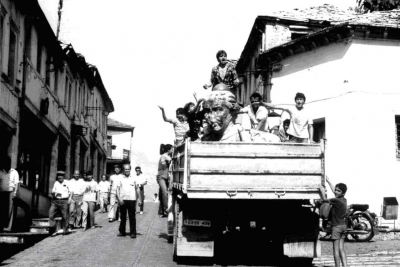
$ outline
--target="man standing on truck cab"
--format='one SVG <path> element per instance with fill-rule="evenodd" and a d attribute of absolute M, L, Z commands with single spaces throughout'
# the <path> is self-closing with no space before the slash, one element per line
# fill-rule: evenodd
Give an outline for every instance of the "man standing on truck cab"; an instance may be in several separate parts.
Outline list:
<path fill-rule="evenodd" d="M 216 91 L 215 86 L 222 83 L 226 85 L 229 91 L 236 95 L 236 90 L 239 83 L 238 76 L 235 69 L 235 65 L 227 60 L 227 54 L 225 50 L 221 50 L 217 52 L 216 57 L 218 61 L 218 65 L 212 68 L 210 83 L 204 84 L 203 88 L 208 89 L 209 87 L 213 87 L 212 91 Z"/>
<path fill-rule="evenodd" d="M 304 106 L 306 99 L 305 95 L 302 93 L 297 93 L 295 97 L 295 107 L 284 107 L 283 105 L 279 105 L 263 102 L 261 102 L 261 105 L 267 108 L 271 108 L 285 111 L 289 113 L 291 118 L 289 128 L 287 132 L 289 136 L 289 142 L 296 143 L 314 143 L 313 139 L 314 131 L 313 126 L 313 122 Z"/>

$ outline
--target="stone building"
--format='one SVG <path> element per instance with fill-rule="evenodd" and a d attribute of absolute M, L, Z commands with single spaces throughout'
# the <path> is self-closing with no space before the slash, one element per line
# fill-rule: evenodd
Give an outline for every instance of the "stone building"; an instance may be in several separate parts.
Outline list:
<path fill-rule="evenodd" d="M 107 115 L 114 110 L 113 104 L 107 93 L 97 68 L 87 63 L 82 55 L 76 53 L 70 44 L 61 44 L 57 39 L 37 1 L 1 0 L 0 5 L 1 72 L 0 97 L 0 153 L 12 156 L 12 167 L 18 170 L 22 184 L 21 189 L 21 198 L 30 205 L 33 216 L 47 216 L 50 203 L 50 192 L 56 177 L 56 170 L 65 170 L 67 179 L 73 170 L 78 169 L 82 173 L 91 169 L 96 177 L 105 172 L 107 144 Z"/>
<path fill-rule="evenodd" d="M 346 196 L 349 204 L 358 203 L 368 203 L 373 211 L 380 215 L 384 197 L 393 197 L 400 198 L 400 178 L 400 86 L 397 72 L 400 59 L 400 31 L 398 27 L 400 16 L 399 11 L 374 12 L 361 15 L 347 11 L 341 11 L 331 6 L 325 6 L 279 13 L 274 16 L 263 16 L 257 18 L 247 43 L 238 62 L 237 72 L 242 74 L 243 83 L 240 97 L 246 102 L 251 92 L 258 91 L 264 96 L 264 101 L 272 102 L 276 104 L 293 104 L 295 94 L 300 91 L 306 95 L 306 108 L 313 117 L 315 130 L 314 141 L 318 142 L 322 138 L 327 138 L 328 143 L 326 151 L 326 172 L 333 182 L 345 182 L 348 186 L 349 190 Z"/>

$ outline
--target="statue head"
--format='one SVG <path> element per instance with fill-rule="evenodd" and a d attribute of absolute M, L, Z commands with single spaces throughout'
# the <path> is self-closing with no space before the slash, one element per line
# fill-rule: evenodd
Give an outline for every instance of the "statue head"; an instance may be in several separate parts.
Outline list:
<path fill-rule="evenodd" d="M 231 122 L 233 122 L 237 115 L 237 112 L 239 108 L 236 102 L 236 98 L 231 92 L 227 91 L 212 91 L 206 100 L 203 105 L 204 111 L 204 117 L 208 126 L 208 131 L 213 134 L 222 135 L 225 131 Z"/>
<path fill-rule="evenodd" d="M 230 91 L 229 87 L 226 84 L 222 83 L 218 83 L 220 84 L 216 84 L 213 88 L 212 90 L 215 91 Z"/>

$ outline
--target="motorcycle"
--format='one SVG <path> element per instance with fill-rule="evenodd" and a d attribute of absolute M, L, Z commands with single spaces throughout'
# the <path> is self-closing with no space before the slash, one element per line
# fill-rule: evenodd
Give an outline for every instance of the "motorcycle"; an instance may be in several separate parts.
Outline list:
<path fill-rule="evenodd" d="M 353 204 L 348 207 L 345 217 L 347 225 L 346 238 L 348 240 L 353 240 L 356 242 L 367 242 L 373 238 L 377 230 L 378 220 L 376 214 L 368 211 L 369 205 L 367 204 Z M 324 220 L 321 229 L 325 233 L 330 234 L 331 230 L 327 220 Z"/>

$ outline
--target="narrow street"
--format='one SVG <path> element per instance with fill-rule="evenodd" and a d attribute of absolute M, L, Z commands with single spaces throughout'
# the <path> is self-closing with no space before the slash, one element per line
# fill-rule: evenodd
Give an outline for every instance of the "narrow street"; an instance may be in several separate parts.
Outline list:
<path fill-rule="evenodd" d="M 195 260 L 179 265 L 172 260 L 172 252 L 173 246 L 167 242 L 166 219 L 157 217 L 158 203 L 148 202 L 145 207 L 145 214 L 137 215 L 138 235 L 136 240 L 129 237 L 117 237 L 118 229 L 118 222 L 108 223 L 106 214 L 96 214 L 97 229 L 85 231 L 78 230 L 67 236 L 60 235 L 47 238 L 33 246 L 17 254 L 0 264 L 2 266 L 69 266 L 155 266 L 197 266 L 201 265 L 216 266 L 225 266 L 209 262 Z M 400 266 L 400 240 L 382 241 L 364 243 L 345 243 L 349 266 Z M 334 266 L 332 255 L 332 246 L 330 242 L 322 242 L 322 257 L 314 260 L 314 266 Z M 228 264 L 236 266 L 252 266 L 242 260 L 236 264 Z"/>

